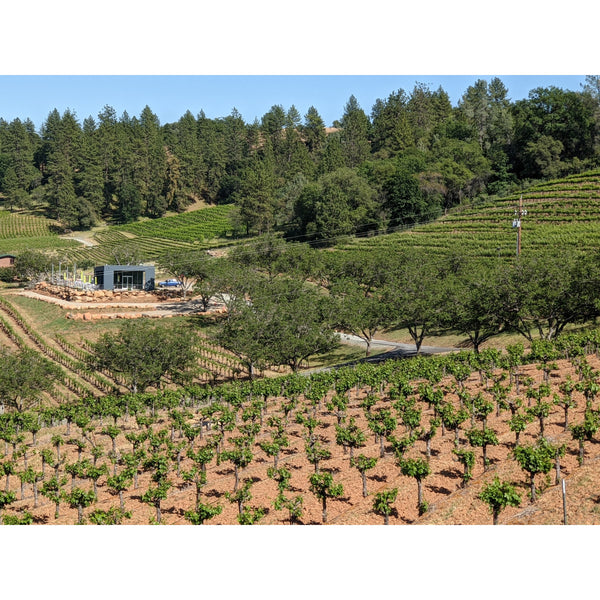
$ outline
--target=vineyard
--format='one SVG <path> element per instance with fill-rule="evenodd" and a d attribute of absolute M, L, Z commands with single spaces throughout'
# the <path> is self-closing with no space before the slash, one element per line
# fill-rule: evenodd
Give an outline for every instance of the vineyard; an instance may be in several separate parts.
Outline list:
<path fill-rule="evenodd" d="M 28 214 L 13 213 L 6 210 L 0 210 L 0 253 L 17 253 L 26 249 L 49 250 L 73 248 L 79 245 L 76 241 L 61 239 L 58 233 L 60 229 L 57 223 L 44 218 Z"/>
<path fill-rule="evenodd" d="M 110 393 L 126 393 L 127 388 L 119 374 L 108 372 L 98 373 L 88 367 L 91 345 L 89 341 L 80 334 L 78 341 L 73 341 L 73 332 L 67 337 L 58 333 L 50 336 L 40 333 L 40 329 L 14 305 L 15 299 L 4 296 L 0 296 L 0 328 L 3 335 L 3 344 L 7 341 L 14 347 L 21 349 L 26 347 L 35 349 L 47 358 L 59 365 L 64 372 L 64 378 L 52 399 L 54 403 L 59 403 L 76 395 L 98 396 Z M 199 355 L 197 367 L 192 380 L 194 384 L 216 383 L 238 378 L 242 376 L 242 365 L 233 354 L 215 344 L 199 331 L 196 342 L 196 348 Z M 173 386 L 178 382 L 169 381 Z M 97 322 L 94 327 L 98 329 Z"/>
<path fill-rule="evenodd" d="M 597 333 L 562 338 L 554 345 L 537 344 L 527 355 L 517 344 L 504 353 L 493 351 L 363 365 L 328 372 L 216 385 L 188 385 L 171 390 L 134 394 L 92 396 L 33 411 L 4 414 L 0 421 L 6 491 L 2 493 L 4 521 L 54 524 L 85 523 L 252 524 L 332 524 L 491 523 L 491 512 L 479 495 L 496 477 L 515 486 L 520 502 L 501 513 L 500 523 L 561 524 L 563 517 L 559 487 L 564 478 L 569 492 L 568 519 L 570 524 L 600 523 L 594 470 L 598 459 L 600 368 Z"/>
<path fill-rule="evenodd" d="M 231 210 L 231 205 L 221 205 L 202 209 L 173 216 L 116 226 L 110 226 L 95 233 L 94 238 L 95 246 L 68 251 L 67 255 L 73 262 L 89 260 L 97 264 L 105 264 L 110 261 L 115 251 L 125 247 L 139 255 L 142 260 L 151 260 L 171 250 L 182 249 L 207 249 L 211 247 L 232 244 L 232 231 L 228 216 Z"/>
<path fill-rule="evenodd" d="M 522 220 L 522 252 L 532 252 L 552 248 L 580 250 L 594 250 L 600 243 L 600 169 L 536 185 L 523 192 L 523 207 L 528 211 Z M 430 224 L 416 226 L 409 230 L 368 239 L 355 240 L 340 247 L 347 249 L 358 247 L 374 248 L 405 247 L 421 249 L 442 255 L 454 252 L 461 252 L 490 259 L 499 258 L 512 258 L 516 253 L 516 230 L 512 227 L 516 207 L 518 206 L 520 193 L 508 197 L 457 208 Z"/>
<path fill-rule="evenodd" d="M 193 371 L 170 376 L 138 395 L 120 373 L 90 368 L 99 324 L 84 323 L 79 331 L 96 331 L 91 339 L 75 335 L 78 325 L 55 320 L 46 326 L 28 310 L 29 299 L 0 295 L 0 337 L 11 349 L 34 349 L 58 367 L 60 375 L 38 408 L 0 414 L 0 474 L 5 476 L 4 492 L 0 492 L 0 519 L 6 523 L 71 524 L 76 523 L 259 524 L 492 524 L 562 524 L 600 524 L 596 474 L 600 436 L 600 339 L 597 332 L 564 335 L 554 342 L 532 342 L 528 350 L 518 343 L 505 348 L 371 364 L 367 363 L 310 374 L 246 380 L 243 362 L 198 331 L 193 340 L 199 356 Z M 547 247 L 593 251 L 600 241 L 600 170 L 531 187 L 522 194 L 525 208 L 522 251 L 532 253 Z M 341 249 L 421 247 L 445 256 L 457 250 L 493 259 L 514 257 L 516 236 L 511 226 L 518 196 L 460 208 L 433 223 L 390 235 L 348 242 Z M 150 260 L 169 250 L 232 243 L 227 217 L 229 207 L 220 206 L 173 217 L 103 229 L 95 234 L 97 246 L 69 251 L 72 259 L 105 262 L 113 251 L 129 246 Z M 4 213 L 0 218 L 0 242 L 17 242 L 60 239 L 34 217 L 18 220 Z M 511 502 L 492 514 L 491 494 L 498 488 Z M 569 493 L 564 514 L 560 490 L 563 480 Z M 43 308 L 48 323 L 54 309 Z"/>

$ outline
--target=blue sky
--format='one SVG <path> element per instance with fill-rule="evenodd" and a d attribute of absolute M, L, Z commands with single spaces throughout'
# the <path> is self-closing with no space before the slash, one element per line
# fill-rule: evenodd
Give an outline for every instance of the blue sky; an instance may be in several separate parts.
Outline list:
<path fill-rule="evenodd" d="M 75 112 L 80 121 L 91 115 L 95 118 L 105 105 L 113 106 L 119 116 L 126 110 L 130 116 L 138 116 L 146 104 L 151 107 L 162 123 L 175 122 L 189 109 L 196 116 L 202 109 L 209 118 L 226 117 L 235 106 L 247 123 L 259 119 L 275 104 L 281 104 L 287 110 L 293 103 L 303 116 L 311 105 L 315 106 L 328 126 L 341 117 L 348 99 L 353 93 L 363 109 L 369 114 L 376 98 L 385 98 L 391 93 L 401 88 L 410 93 L 418 81 L 436 89 L 441 85 L 455 106 L 468 87 L 480 78 L 490 80 L 491 76 L 437 75 L 333 75 L 280 75 L 165 75 L 121 75 L 117 76 L 95 75 L 16 75 L 0 77 L 0 116 L 6 120 L 31 118 L 38 130 L 50 111 L 56 108 L 62 113 L 68 108 Z M 508 89 L 508 96 L 512 101 L 526 97 L 534 87 L 553 85 L 567 89 L 578 90 L 586 78 L 582 76 L 506 76 L 498 75 Z"/>
<path fill-rule="evenodd" d="M 53 108 L 74 110 L 81 121 L 109 104 L 120 114 L 138 115 L 147 103 L 163 123 L 176 121 L 188 108 L 195 116 L 202 109 L 210 118 L 225 117 L 235 106 L 248 123 L 262 116 L 273 105 L 296 106 L 302 116 L 314 104 L 328 126 L 342 116 L 345 103 L 353 93 L 368 114 L 375 100 L 401 88 L 410 93 L 417 81 L 435 88 L 442 85 L 455 105 L 468 86 L 483 74 L 502 78 L 512 100 L 526 97 L 532 88 L 550 85 L 577 90 L 586 75 L 598 72 L 597 19 L 581 17 L 590 13 L 587 1 L 571 0 L 568 7 L 515 0 L 484 4 L 477 0 L 423 0 L 418 3 L 399 3 L 394 0 L 369 0 L 369 4 L 344 0 L 305 0 L 299 5 L 272 0 L 223 0 L 219 2 L 171 0 L 159 9 L 143 0 L 103 0 L 101 5 L 70 0 L 54 0 L 51 11 L 43 0 L 32 0 L 3 7 L 2 49 L 0 57 L 0 118 L 31 118 L 38 129 Z"/>

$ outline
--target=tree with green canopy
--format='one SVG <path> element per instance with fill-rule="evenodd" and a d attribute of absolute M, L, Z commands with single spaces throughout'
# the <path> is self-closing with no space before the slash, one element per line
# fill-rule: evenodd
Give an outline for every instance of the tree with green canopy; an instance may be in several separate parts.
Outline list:
<path fill-rule="evenodd" d="M 326 140 L 325 123 L 317 110 L 314 106 L 310 106 L 304 117 L 304 123 L 301 127 L 301 132 L 311 158 L 316 162 L 320 153 L 324 147 Z"/>
<path fill-rule="evenodd" d="M 231 306 L 216 338 L 221 345 L 244 358 L 248 365 L 249 373 L 252 377 L 256 365 L 287 365 L 294 371 L 298 370 L 302 362 L 312 355 L 328 351 L 337 346 L 337 339 L 329 324 L 328 303 L 325 297 L 313 288 L 288 280 L 275 280 L 270 284 L 256 289 L 251 295 L 251 303 L 241 299 L 235 304 Z"/>
<path fill-rule="evenodd" d="M 299 196 L 294 209 L 294 216 L 301 234 L 306 235 L 311 243 L 316 246 L 331 246 L 344 236 L 376 229 L 379 225 L 378 212 L 374 191 L 365 179 L 349 168 L 342 168 L 323 175 L 314 183 L 307 184 Z"/>
<path fill-rule="evenodd" d="M 310 490 L 322 503 L 322 522 L 327 524 L 327 500 L 341 497 L 344 492 L 342 483 L 334 483 L 333 476 L 329 473 L 325 472 L 323 473 L 314 473 L 309 476 Z"/>
<path fill-rule="evenodd" d="M 513 456 L 523 470 L 530 474 L 530 499 L 533 504 L 536 499 L 535 475 L 539 473 L 547 474 L 552 467 L 554 457 L 547 444 L 543 440 L 539 440 L 535 445 L 527 446 L 516 446 L 513 451 Z"/>
<path fill-rule="evenodd" d="M 514 485 L 506 481 L 502 481 L 496 476 L 491 483 L 486 484 L 477 497 L 488 505 L 493 516 L 493 524 L 498 526 L 500 512 L 508 506 L 519 507 L 521 500 L 521 496 L 517 493 Z"/>
<path fill-rule="evenodd" d="M 389 409 L 381 409 L 369 417 L 368 422 L 369 428 L 378 436 L 380 448 L 380 458 L 384 458 L 385 454 L 385 439 L 394 432 L 397 426 L 397 422 Z"/>
<path fill-rule="evenodd" d="M 34 350 L 26 348 L 13 352 L 9 351 L 5 348 L 0 348 L 0 362 L 2 366 L 0 373 L 0 396 L 4 404 L 20 413 L 36 405 L 41 399 L 43 393 L 53 390 L 56 381 L 62 379 L 62 373 L 59 367 Z"/>
<path fill-rule="evenodd" d="M 370 130 L 370 122 L 368 117 L 360 106 L 355 96 L 351 95 L 344 108 L 344 113 L 339 123 L 341 129 L 340 140 L 346 164 L 350 168 L 356 167 L 366 160 L 370 152 L 370 142 L 369 138 Z"/>
<path fill-rule="evenodd" d="M 11 491 L 0 491 L 0 513 L 8 506 L 16 501 L 16 494 Z"/>
<path fill-rule="evenodd" d="M 397 327 L 406 329 L 414 342 L 417 355 L 419 355 L 424 337 L 444 328 L 448 322 L 447 307 L 451 304 L 445 279 L 445 274 L 440 272 L 437 264 L 433 258 L 420 254 L 400 258 L 394 268 L 392 280 L 387 290 L 390 309 L 392 316 L 391 321 Z"/>
<path fill-rule="evenodd" d="M 142 392 L 150 385 L 158 387 L 166 375 L 176 376 L 180 372 L 190 370 L 196 363 L 196 351 L 194 343 L 195 333 L 187 328 L 158 325 L 154 325 L 147 321 L 128 321 L 115 333 L 105 333 L 92 346 L 92 353 L 89 359 L 89 366 L 100 370 L 104 369 L 123 374 L 132 393 Z"/>
<path fill-rule="evenodd" d="M 343 446 L 345 452 L 348 447 L 350 450 L 350 461 L 354 456 L 354 451 L 359 448 L 363 447 L 365 444 L 366 438 L 365 434 L 356 423 L 355 417 L 350 417 L 347 425 L 343 424 L 336 426 L 336 443 Z"/>
<path fill-rule="evenodd" d="M 381 492 L 376 493 L 373 502 L 373 510 L 375 513 L 384 517 L 384 524 L 389 526 L 389 516 L 394 512 L 393 504 L 397 498 L 398 488 L 394 488 L 389 490 L 385 490 Z"/>
<path fill-rule="evenodd" d="M 142 496 L 142 501 L 155 507 L 156 515 L 154 522 L 157 524 L 161 524 L 162 520 L 162 514 L 161 507 L 162 501 L 166 499 L 168 495 L 168 491 L 172 485 L 172 483 L 165 479 L 161 479 L 153 487 L 152 484 Z"/>
<path fill-rule="evenodd" d="M 539 345 L 542 349 L 544 341 L 552 340 L 562 332 L 567 325 L 586 322 L 596 317 L 598 313 L 596 300 L 599 278 L 597 265 L 588 258 L 565 252 L 559 257 L 547 253 L 524 254 L 517 258 L 513 264 L 504 266 L 497 280 L 498 311 L 507 326 L 521 334 L 534 346 Z"/>
<path fill-rule="evenodd" d="M 362 489 L 362 493 L 365 498 L 368 496 L 367 487 L 367 471 L 375 467 L 378 459 L 375 457 L 368 457 L 362 454 L 350 460 L 350 466 L 356 467 L 361 475 L 363 488 Z"/>
<path fill-rule="evenodd" d="M 467 487 L 468 483 L 472 478 L 472 470 L 475 464 L 475 455 L 473 451 L 463 448 L 454 448 L 452 452 L 456 456 L 458 460 L 463 466 L 464 471 L 463 471 L 461 487 Z"/>
<path fill-rule="evenodd" d="M 588 410 L 585 414 L 583 422 L 578 424 L 574 424 L 570 426 L 571 434 L 573 439 L 578 441 L 579 447 L 578 461 L 580 466 L 584 464 L 585 448 L 585 441 L 591 441 L 600 427 L 600 413 Z"/>
<path fill-rule="evenodd" d="M 499 441 L 494 430 L 486 427 L 482 429 L 473 428 L 465 432 L 465 433 L 470 445 L 474 447 L 482 447 L 482 456 L 484 471 L 488 470 L 490 462 L 487 455 L 487 447 L 490 445 L 498 445 Z"/>
<path fill-rule="evenodd" d="M 77 524 L 83 524 L 83 509 L 91 505 L 96 501 L 96 497 L 93 491 L 87 491 L 77 487 L 67 494 L 64 494 L 64 498 L 71 508 L 77 508 L 78 514 L 78 519 Z"/>
<path fill-rule="evenodd" d="M 119 474 L 107 477 L 106 484 L 110 492 L 118 495 L 121 510 L 125 510 L 123 493 L 127 491 L 132 486 L 132 478 L 131 473 L 127 471 L 124 471 Z"/>
<path fill-rule="evenodd" d="M 112 507 L 107 510 L 101 509 L 96 509 L 88 514 L 88 519 L 90 523 L 97 525 L 119 525 L 123 524 L 124 519 L 130 519 L 132 515 L 131 511 L 126 511 L 119 507 Z"/>
<path fill-rule="evenodd" d="M 401 461 L 401 474 L 407 476 L 412 477 L 416 480 L 418 489 L 418 500 L 417 504 L 419 516 L 423 515 L 427 511 L 428 505 L 423 499 L 423 493 L 422 484 L 424 479 L 431 474 L 431 467 L 427 461 L 419 458 L 409 458 Z"/>
<path fill-rule="evenodd" d="M 202 525 L 207 521 L 222 513 L 222 505 L 208 505 L 210 504 L 197 503 L 194 510 L 184 512 L 185 519 L 193 525 Z"/>
<path fill-rule="evenodd" d="M 234 493 L 238 490 L 239 477 L 239 473 L 245 469 L 253 460 L 254 456 L 251 450 L 246 447 L 238 447 L 222 452 L 221 457 L 221 461 L 230 461 L 234 467 L 234 486 L 233 491 Z"/>

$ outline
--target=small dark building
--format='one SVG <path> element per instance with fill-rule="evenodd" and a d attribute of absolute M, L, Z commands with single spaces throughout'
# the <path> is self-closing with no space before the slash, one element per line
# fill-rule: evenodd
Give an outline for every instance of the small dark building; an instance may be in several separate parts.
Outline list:
<path fill-rule="evenodd" d="M 155 269 L 153 266 L 131 265 L 105 265 L 94 268 L 94 279 L 99 288 L 105 290 L 153 290 L 155 281 Z"/>
<path fill-rule="evenodd" d="M 14 262 L 16 257 L 14 255 L 6 254 L 2 254 L 4 255 L 0 255 L 0 268 L 3 267 L 9 267 L 14 266 Z"/>

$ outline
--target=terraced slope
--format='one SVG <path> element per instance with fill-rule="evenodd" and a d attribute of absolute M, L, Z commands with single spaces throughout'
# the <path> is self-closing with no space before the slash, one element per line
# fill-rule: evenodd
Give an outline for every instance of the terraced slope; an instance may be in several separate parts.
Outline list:
<path fill-rule="evenodd" d="M 151 220 L 110 227 L 95 234 L 94 238 L 97 245 L 67 252 L 68 256 L 74 261 L 91 260 L 98 264 L 109 262 L 116 249 L 128 248 L 132 251 L 137 251 L 143 260 L 151 260 L 171 250 L 182 249 L 201 249 L 231 243 L 232 228 L 228 217 L 231 210 L 231 204 L 206 208 L 183 214 Z"/>
<path fill-rule="evenodd" d="M 536 185 L 523 192 L 523 208 L 527 210 L 527 215 L 522 218 L 521 252 L 534 252 L 550 249 L 558 252 L 569 250 L 592 250 L 600 247 L 600 169 Z M 465 207 L 459 207 L 433 223 L 417 226 L 409 230 L 366 240 L 354 240 L 340 247 L 348 249 L 359 246 L 389 248 L 391 252 L 396 247 L 409 247 L 426 249 L 435 253 L 446 254 L 453 251 L 460 251 L 486 258 L 508 258 L 515 255 L 517 236 L 513 221 L 520 194 L 516 194 L 502 199 Z"/>
<path fill-rule="evenodd" d="M 0 208 L 0 253 L 15 253 L 27 249 L 37 249 L 42 250 L 68 248 L 73 248 L 78 246 L 77 242 L 60 238 L 58 233 L 60 229 L 59 224 L 50 220 L 29 214 L 13 213 Z"/>

